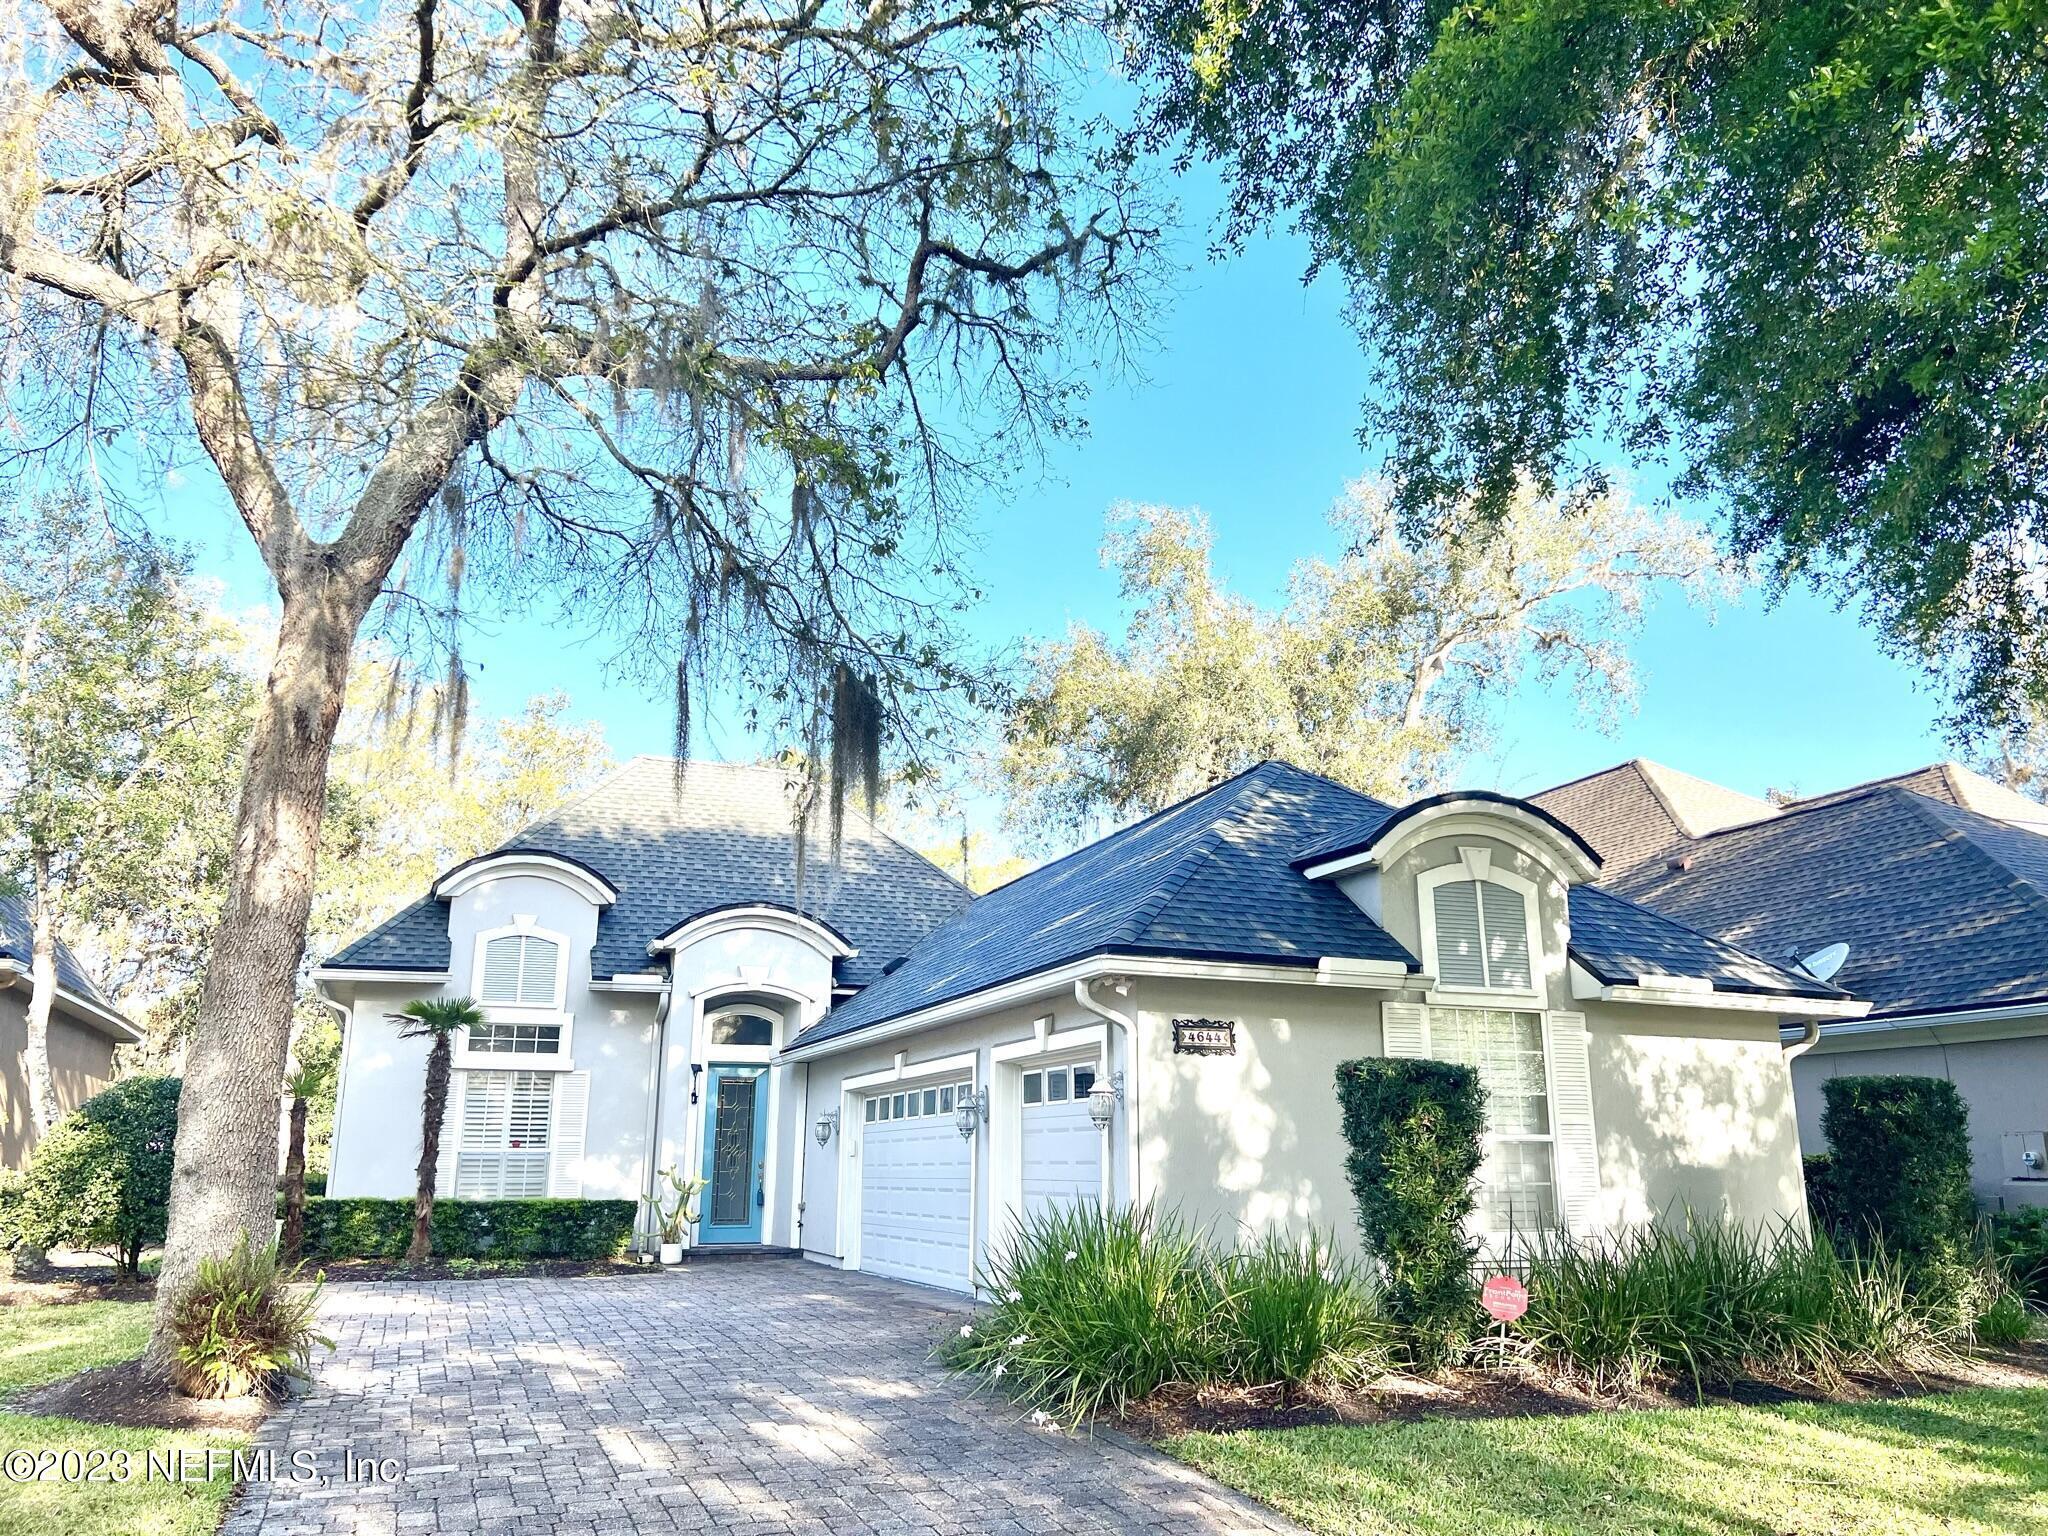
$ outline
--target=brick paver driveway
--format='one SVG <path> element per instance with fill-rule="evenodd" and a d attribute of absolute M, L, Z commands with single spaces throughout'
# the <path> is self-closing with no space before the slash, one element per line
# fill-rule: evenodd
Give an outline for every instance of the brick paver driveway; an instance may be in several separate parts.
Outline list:
<path fill-rule="evenodd" d="M 1011 1405 L 972 1393 L 927 1358 L 936 1340 L 965 1319 L 965 1305 L 908 1286 L 786 1260 L 704 1262 L 657 1277 L 331 1286 L 322 1315 L 339 1347 L 320 1365 L 317 1389 L 270 1420 L 257 1443 L 275 1454 L 277 1478 L 251 1481 L 225 1525 L 226 1536 L 502 1532 L 644 1533 L 705 1531 L 883 1536 L 887 1533 L 1227 1532 L 1294 1529 L 1190 1472 L 1113 1442 L 1038 1430 Z M 293 1454 L 315 1455 L 326 1484 L 291 1480 Z M 363 1464 L 390 1457 L 405 1470 L 401 1481 L 379 1483 Z M 345 1481 L 344 1450 L 352 1454 L 361 1481 Z"/>

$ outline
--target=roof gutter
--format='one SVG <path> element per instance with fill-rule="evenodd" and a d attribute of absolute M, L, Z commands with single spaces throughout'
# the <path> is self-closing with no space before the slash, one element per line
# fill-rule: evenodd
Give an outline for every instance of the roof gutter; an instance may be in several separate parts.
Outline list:
<path fill-rule="evenodd" d="M 1932 1030 L 1962 1025 L 2003 1023 L 2038 1018 L 2048 1027 L 2048 998 L 2021 1003 L 1856 1019 L 1852 1022 L 1829 1025 L 1823 1032 L 1828 1039 L 1923 1029 Z"/>
<path fill-rule="evenodd" d="M 1802 1027 L 1800 1038 L 1793 1042 L 1781 1043 L 1782 1056 L 1788 1063 L 1808 1051 L 1821 1037 L 1821 1026 L 1819 1020 L 1807 1020 Z"/>
<path fill-rule="evenodd" d="M 1413 977 L 1403 962 L 1325 956 L 1313 966 L 1207 961 L 1110 953 L 1088 956 L 812 1043 L 787 1047 L 773 1059 L 779 1063 L 811 1060 L 985 1013 L 991 1010 L 1064 993 L 1076 982 L 1102 976 L 1153 976 L 1394 990 L 1409 984 Z"/>

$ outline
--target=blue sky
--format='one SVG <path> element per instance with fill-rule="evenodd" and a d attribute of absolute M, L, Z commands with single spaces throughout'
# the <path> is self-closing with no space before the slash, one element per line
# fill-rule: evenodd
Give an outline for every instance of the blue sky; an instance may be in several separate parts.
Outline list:
<path fill-rule="evenodd" d="M 1290 564 L 1307 553 L 1335 553 L 1323 515 L 1345 482 L 1373 466 L 1356 433 L 1368 370 L 1332 279 L 1303 287 L 1304 247 L 1294 237 L 1274 237 L 1225 262 L 1208 259 L 1206 219 L 1218 192 L 1200 173 L 1185 182 L 1179 294 L 1163 308 L 1143 381 L 1103 380 L 1091 406 L 1091 434 L 1059 448 L 1043 479 L 984 509 L 974 568 L 988 599 L 973 621 L 989 640 L 1060 633 L 1074 619 L 1113 629 L 1118 619 L 1114 581 L 1096 559 L 1106 510 L 1124 500 L 1200 506 L 1213 524 L 1218 568 L 1238 591 L 1266 601 L 1278 595 Z M 1939 730 L 1942 701 L 1911 668 L 1886 657 L 1854 616 L 1803 590 L 1770 609 L 1754 593 L 1710 621 L 1675 594 L 1655 604 L 1636 648 L 1641 706 L 1610 737 L 1578 722 L 1569 698 L 1530 684 L 1502 705 L 1491 751 L 1465 764 L 1464 785 L 1528 792 L 1630 756 L 1646 756 L 1753 793 L 1777 786 L 1811 793 L 1952 755 Z M 535 691 L 566 688 L 578 714 L 600 720 L 617 754 L 666 751 L 672 727 L 666 702 L 608 674 L 609 641 L 563 635 L 547 623 L 495 618 L 468 645 L 479 709 L 509 714 Z M 198 542 L 202 569 L 222 578 L 237 605 L 266 600 L 269 586 L 232 514 L 195 484 L 178 518 L 180 535 Z M 713 718 L 697 745 L 700 756 L 745 756 L 750 744 Z"/>

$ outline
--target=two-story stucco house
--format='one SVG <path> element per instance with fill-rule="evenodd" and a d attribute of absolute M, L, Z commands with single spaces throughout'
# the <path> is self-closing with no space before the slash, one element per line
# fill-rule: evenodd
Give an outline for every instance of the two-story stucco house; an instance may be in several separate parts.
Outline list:
<path fill-rule="evenodd" d="M 112 1006 L 75 954 L 60 941 L 56 953 L 57 984 L 49 1020 L 48 1050 L 53 1086 L 60 1110 L 68 1113 L 113 1082 L 115 1048 L 143 1041 L 143 1033 Z M 26 1061 L 32 951 L 30 916 L 19 900 L 0 895 L 0 1168 L 23 1167 L 36 1141 Z"/>
<path fill-rule="evenodd" d="M 698 1242 L 792 1248 L 822 1262 L 964 1290 L 1021 1214 L 1051 1201 L 1162 1202 L 1230 1231 L 1316 1225 L 1355 1238 L 1333 1075 L 1339 1061 L 1375 1054 L 1448 1057 L 1477 1064 L 1490 1095 L 1480 1228 L 1601 1231 L 1687 1209 L 1753 1222 L 1804 1218 L 1799 1149 L 1782 1023 L 1859 1016 L 1862 1002 L 1598 888 L 1591 845 L 1542 808 L 1491 793 L 1444 794 L 1397 809 L 1282 763 L 1266 763 L 970 902 L 944 875 L 854 816 L 838 860 L 795 900 L 787 795 L 778 771 L 693 763 L 677 795 L 669 762 L 644 759 L 504 848 L 450 872 L 417 904 L 328 962 L 318 976 L 346 1024 L 331 1193 L 402 1196 L 411 1192 L 425 1046 L 400 1039 L 386 1016 L 411 995 L 474 994 L 488 1018 L 460 1048 L 442 1188 L 457 1195 L 642 1196 L 666 1165 L 709 1176 Z"/>

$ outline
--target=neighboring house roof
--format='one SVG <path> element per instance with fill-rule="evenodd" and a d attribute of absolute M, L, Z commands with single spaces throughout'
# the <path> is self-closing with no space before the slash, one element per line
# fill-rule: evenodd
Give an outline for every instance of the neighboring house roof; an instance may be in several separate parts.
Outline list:
<path fill-rule="evenodd" d="M 1780 809 L 1768 802 L 1639 757 L 1527 797 L 1581 831 L 1597 850 L 1607 870 L 1627 869 L 1707 833 L 1777 815 Z"/>
<path fill-rule="evenodd" d="M 1875 1004 L 1870 1018 L 2048 999 L 2048 836 L 1891 784 L 1853 795 L 1815 799 L 1771 819 L 1710 834 L 1689 844 L 1680 860 L 1652 860 L 1609 880 L 1612 889 L 1763 956 L 1789 961 L 1837 942 L 1849 944 L 1849 957 L 1834 981 Z"/>
<path fill-rule="evenodd" d="M 0 959 L 13 960 L 26 972 L 31 964 L 32 925 L 27 907 L 17 898 L 0 894 Z M 60 987 L 102 1007 L 110 1006 L 97 984 L 68 946 L 60 940 L 57 945 L 56 968 Z"/>
<path fill-rule="evenodd" d="M 2048 832 L 2048 804 L 2029 798 L 1955 761 L 1945 761 L 1825 794 L 1801 798 L 1790 803 L 1794 807 L 1811 806 L 1845 799 L 1876 788 L 1896 786 L 1982 815 Z"/>
<path fill-rule="evenodd" d="M 796 1047 L 814 1045 L 1078 960 L 1100 955 L 1158 956 L 1313 967 L 1325 956 L 1393 960 L 1419 970 L 1417 960 L 1330 882 L 1308 880 L 1295 865 L 1313 850 L 1357 840 L 1359 829 L 1390 821 L 1397 809 L 1283 762 L 1267 762 L 986 894 L 912 951 L 904 964 L 798 1036 Z M 1742 990 L 1834 997 L 1839 995 L 1615 897 L 1598 895 L 1586 939 L 1574 932 L 1572 955 L 1610 983 L 1649 973 L 1708 975 Z"/>
<path fill-rule="evenodd" d="M 792 797 L 786 773 L 777 766 L 689 762 L 678 789 L 673 758 L 641 756 L 494 851 L 548 852 L 593 870 L 618 891 L 618 900 L 601 911 L 591 961 L 593 978 L 647 971 L 655 965 L 646 946 L 693 918 L 724 907 L 763 903 L 797 909 Z M 840 962 L 838 981 L 860 986 L 970 900 L 966 889 L 849 805 L 837 857 L 833 857 L 821 814 L 808 837 L 803 911 L 844 937 L 858 953 Z M 450 964 L 446 905 L 429 895 L 331 957 L 327 965 L 344 968 L 440 971 Z"/>

